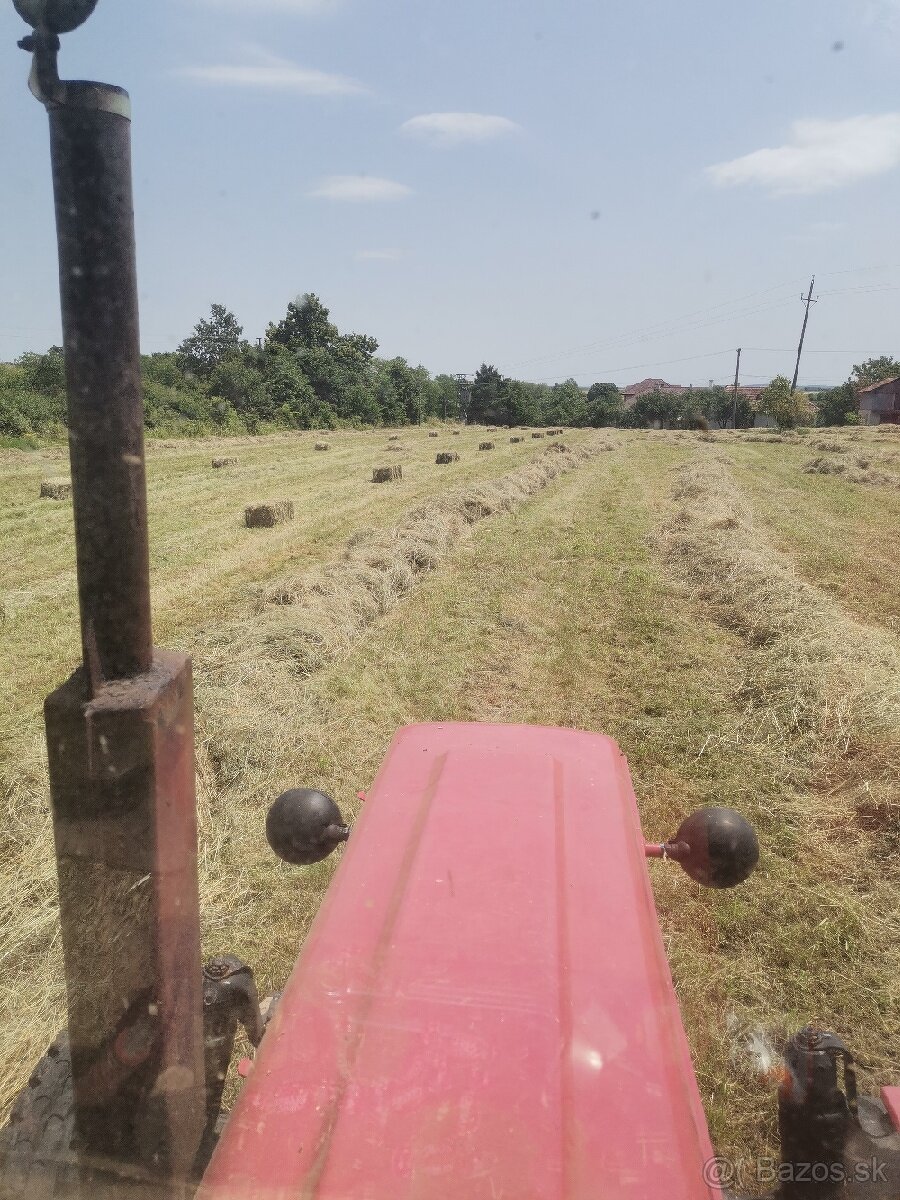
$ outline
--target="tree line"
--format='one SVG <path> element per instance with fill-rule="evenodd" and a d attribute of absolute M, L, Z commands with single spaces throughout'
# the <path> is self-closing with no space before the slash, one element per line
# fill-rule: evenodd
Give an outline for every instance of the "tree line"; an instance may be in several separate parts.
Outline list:
<path fill-rule="evenodd" d="M 317 295 L 307 294 L 290 303 L 282 320 L 270 324 L 260 345 L 248 342 L 236 317 L 222 304 L 212 304 L 209 318 L 200 321 L 174 352 L 145 355 L 140 359 L 146 428 L 157 436 L 259 433 L 278 430 L 371 425 L 396 426 L 447 417 L 477 424 L 531 426 L 695 426 L 732 422 L 733 395 L 729 388 L 695 389 L 682 393 L 649 392 L 627 408 L 616 384 L 599 382 L 584 391 L 574 379 L 550 385 L 505 378 L 493 365 L 483 364 L 470 384 L 462 386 L 449 374 L 432 375 L 422 366 L 411 366 L 403 357 L 379 358 L 377 339 L 359 333 L 341 333 Z M 0 436 L 16 439 L 65 436 L 66 404 L 64 358 L 60 347 L 53 347 L 44 354 L 27 353 L 11 364 L 0 363 Z M 842 424 L 858 420 L 859 388 L 900 371 L 900 362 L 884 357 L 856 367 L 847 383 L 817 397 L 817 411 L 809 410 L 800 394 L 785 400 L 783 379 L 776 379 L 768 390 L 780 406 L 779 423 Z M 738 395 L 737 425 L 753 424 L 754 405 Z"/>

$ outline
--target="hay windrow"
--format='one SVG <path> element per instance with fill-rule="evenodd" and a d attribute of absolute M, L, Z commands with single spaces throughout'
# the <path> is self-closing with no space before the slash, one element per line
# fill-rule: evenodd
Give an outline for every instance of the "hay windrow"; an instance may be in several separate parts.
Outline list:
<path fill-rule="evenodd" d="M 765 1026 L 785 1020 L 792 1029 L 812 1014 L 852 1042 L 863 1064 L 864 1091 L 896 1079 L 896 1048 L 900 1031 L 900 917 L 896 903 L 900 846 L 900 651 L 895 637 L 885 628 L 854 619 L 825 590 L 798 576 L 792 559 L 773 544 L 722 461 L 693 462 L 677 472 L 671 512 L 658 537 L 667 566 L 702 611 L 738 636 L 729 691 L 741 715 L 705 743 L 702 754 L 742 755 L 753 767 L 749 775 L 767 783 L 761 795 L 748 792 L 745 801 L 758 827 L 764 856 L 749 898 L 761 946 L 776 956 L 767 962 L 765 949 L 750 954 L 756 963 L 753 989 L 735 990 L 730 1002 Z M 783 936 L 773 939 L 765 923 L 770 911 L 783 926 Z M 805 972 L 796 965 L 806 956 L 813 962 Z M 698 985 L 683 980 L 682 984 L 691 996 Z"/>
<path fill-rule="evenodd" d="M 858 457 L 850 462 L 820 456 L 808 461 L 802 468 L 803 472 L 808 474 L 841 475 L 847 482 L 872 487 L 900 487 L 900 477 L 877 469 L 873 465 L 873 460 L 868 457 Z M 892 456 L 882 456 L 874 460 L 878 462 L 890 461 Z"/>
<path fill-rule="evenodd" d="M 895 639 L 887 631 L 852 619 L 826 592 L 798 577 L 789 558 L 779 552 L 759 528 L 726 469 L 719 462 L 706 462 L 679 470 L 674 495 L 677 508 L 662 530 L 662 545 L 668 564 L 698 602 L 745 641 L 748 652 L 746 677 L 740 689 L 746 715 L 734 737 L 771 748 L 776 771 L 791 785 L 807 785 L 818 774 L 849 781 L 862 772 L 865 796 L 896 804 L 900 767 L 900 653 Z M 894 807 L 895 831 L 900 845 L 900 808 Z"/>
<path fill-rule="evenodd" d="M 402 522 L 387 530 L 358 532 L 349 539 L 340 558 L 311 573 L 283 579 L 266 587 L 256 597 L 252 617 L 237 628 L 221 627 L 207 647 L 197 649 L 199 685 L 241 672 L 256 673 L 286 666 L 293 675 L 307 676 L 337 657 L 348 652 L 365 628 L 399 602 L 421 573 L 434 570 L 469 527 L 494 514 L 515 509 L 561 474 L 569 472 L 595 454 L 595 447 L 579 447 L 569 451 L 549 450 L 532 462 L 493 481 L 449 493 L 434 502 L 414 508 Z M 235 660 L 234 646 L 241 647 Z"/>

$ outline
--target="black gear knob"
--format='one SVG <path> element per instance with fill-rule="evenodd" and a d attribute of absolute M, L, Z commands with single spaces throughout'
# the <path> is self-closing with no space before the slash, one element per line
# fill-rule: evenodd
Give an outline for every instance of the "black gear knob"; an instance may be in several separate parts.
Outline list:
<path fill-rule="evenodd" d="M 42 29 L 53 34 L 63 34 L 73 31 L 88 19 L 96 7 L 97 0 L 13 0 L 15 8 L 24 21 L 36 29 Z"/>
<path fill-rule="evenodd" d="M 736 810 L 725 807 L 709 807 L 698 810 L 684 820 L 666 848 L 669 857 L 676 859 L 690 877 L 705 886 L 715 888 L 730 888 L 746 880 L 757 864 L 759 857 L 758 839 L 752 825 Z"/>
<path fill-rule="evenodd" d="M 337 845 L 347 840 L 350 833 L 335 802 L 326 793 L 312 789 L 300 788 L 284 792 L 271 806 L 266 817 L 266 836 L 272 850 L 286 862 L 297 865 L 310 865 L 325 859 Z"/>

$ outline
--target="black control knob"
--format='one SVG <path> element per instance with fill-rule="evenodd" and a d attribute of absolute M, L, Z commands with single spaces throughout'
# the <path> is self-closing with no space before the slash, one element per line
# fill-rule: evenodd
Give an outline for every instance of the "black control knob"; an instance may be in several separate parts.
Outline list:
<path fill-rule="evenodd" d="M 348 839 L 351 828 L 344 823 L 341 813 L 334 801 L 326 793 L 312 789 L 300 788 L 286 791 L 270 807 L 266 820 L 266 836 L 272 850 L 286 862 L 297 865 L 310 865 L 326 858 L 336 846 Z"/>
<path fill-rule="evenodd" d="M 733 809 L 725 807 L 709 807 L 698 810 L 683 821 L 673 839 L 666 845 L 667 855 L 677 860 L 690 877 L 705 886 L 715 888 L 730 888 L 746 880 L 757 864 L 759 857 L 759 845 L 755 830 L 743 815 Z"/>

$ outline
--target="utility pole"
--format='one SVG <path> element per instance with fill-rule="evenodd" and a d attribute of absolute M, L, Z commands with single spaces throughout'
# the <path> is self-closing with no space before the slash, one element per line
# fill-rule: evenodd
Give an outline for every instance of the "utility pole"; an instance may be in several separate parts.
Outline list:
<path fill-rule="evenodd" d="M 470 389 L 467 373 L 457 373 L 455 377 L 457 385 L 457 393 L 458 417 L 466 422 L 468 413 L 468 404 Z"/>
<path fill-rule="evenodd" d="M 738 348 L 736 353 L 737 355 L 733 397 L 733 421 L 732 419 L 733 428 L 736 429 L 737 402 L 741 348 Z"/>
<path fill-rule="evenodd" d="M 809 314 L 810 304 L 815 302 L 812 297 L 815 280 L 813 275 L 807 297 L 801 296 L 801 301 L 805 302 L 805 311 L 797 354 L 796 364 L 791 386 L 791 396 L 795 391 L 797 383 L 800 361 Z"/>

